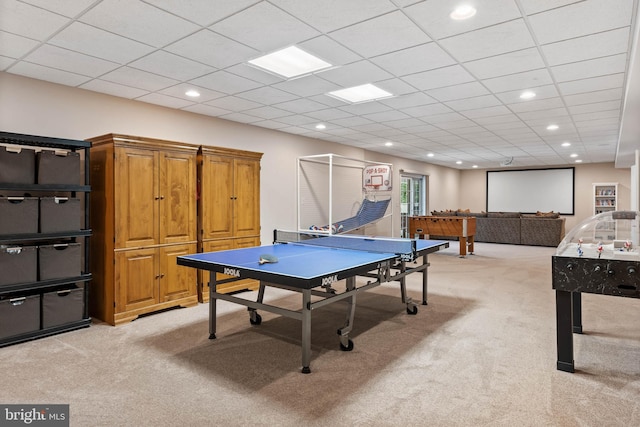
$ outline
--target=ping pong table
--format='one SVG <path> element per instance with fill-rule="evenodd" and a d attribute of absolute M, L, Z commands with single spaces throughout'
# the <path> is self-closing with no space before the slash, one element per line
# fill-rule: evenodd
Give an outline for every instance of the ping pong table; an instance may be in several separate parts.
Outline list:
<path fill-rule="evenodd" d="M 319 235 L 310 233 L 274 230 L 274 244 L 270 245 L 181 256 L 176 259 L 179 265 L 210 271 L 209 293 L 209 339 L 216 339 L 216 301 L 220 299 L 248 307 L 251 325 L 259 325 L 262 319 L 257 309 L 300 320 L 302 324 L 302 373 L 310 373 L 311 347 L 311 310 L 345 299 L 348 305 L 345 325 L 338 330 L 341 351 L 351 351 L 354 345 L 349 336 L 353 326 L 357 293 L 374 288 L 384 283 L 395 281 L 400 282 L 401 298 L 408 314 L 417 314 L 417 304 L 407 295 L 405 279 L 408 274 L 422 272 L 422 304 L 427 305 L 427 282 L 428 254 L 449 247 L 449 242 L 418 239 L 401 239 L 344 235 Z M 302 294 L 302 304 L 300 310 L 292 310 L 264 303 L 264 292 L 268 285 Z M 256 301 L 233 294 L 216 293 L 216 285 L 249 278 L 261 281 Z M 345 279 L 345 290 L 338 292 L 332 285 Z M 260 263 L 260 257 L 274 258 L 278 262 Z M 357 277 L 368 277 L 366 284 L 356 282 Z M 218 279 L 217 272 L 231 277 L 226 279 Z"/>

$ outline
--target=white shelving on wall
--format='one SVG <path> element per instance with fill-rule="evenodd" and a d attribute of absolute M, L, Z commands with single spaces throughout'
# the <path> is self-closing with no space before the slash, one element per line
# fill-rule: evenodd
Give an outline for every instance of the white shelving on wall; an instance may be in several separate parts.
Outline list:
<path fill-rule="evenodd" d="M 618 183 L 593 183 L 594 205 L 594 214 L 598 214 L 604 212 L 614 211 L 617 209 L 617 205 Z"/>
<path fill-rule="evenodd" d="M 614 211 L 618 209 L 618 183 L 594 183 L 593 186 L 594 208 L 594 215 L 597 214 Z M 616 238 L 615 221 L 607 222 L 603 220 L 597 228 L 594 240 L 612 240 Z"/>

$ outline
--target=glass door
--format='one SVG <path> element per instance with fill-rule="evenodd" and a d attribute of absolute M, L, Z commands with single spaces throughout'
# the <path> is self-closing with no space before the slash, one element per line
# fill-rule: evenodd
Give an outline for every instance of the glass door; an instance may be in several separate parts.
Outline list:
<path fill-rule="evenodd" d="M 408 216 L 426 215 L 427 208 L 426 204 L 427 196 L 426 198 L 427 177 L 418 175 L 401 175 L 400 203 L 401 227 L 400 237 L 409 238 L 409 229 Z"/>

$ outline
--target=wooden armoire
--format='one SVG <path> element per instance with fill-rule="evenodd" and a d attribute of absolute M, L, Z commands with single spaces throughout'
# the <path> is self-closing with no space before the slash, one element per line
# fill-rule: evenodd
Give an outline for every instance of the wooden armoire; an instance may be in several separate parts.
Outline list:
<path fill-rule="evenodd" d="M 207 146 L 202 146 L 198 156 L 198 172 L 199 192 L 198 215 L 198 252 L 207 252 L 256 246 L 260 246 L 260 162 L 262 153 Z M 217 287 L 218 292 L 227 293 L 245 289 L 257 288 L 258 282 L 246 279 L 228 284 L 222 284 Z M 198 272 L 198 299 L 204 303 L 209 300 L 208 284 L 209 272 Z M 224 275 L 218 273 L 218 279 L 224 279 Z"/>
<path fill-rule="evenodd" d="M 176 265 L 176 256 L 197 253 L 197 157 L 199 146 L 169 141 L 126 135 L 108 134 L 91 139 L 90 174 L 92 189 L 90 212 L 93 235 L 91 242 L 91 269 L 93 276 L 89 300 L 90 314 L 113 325 L 131 321 L 140 315 L 176 306 L 192 306 L 198 304 L 196 270 Z"/>

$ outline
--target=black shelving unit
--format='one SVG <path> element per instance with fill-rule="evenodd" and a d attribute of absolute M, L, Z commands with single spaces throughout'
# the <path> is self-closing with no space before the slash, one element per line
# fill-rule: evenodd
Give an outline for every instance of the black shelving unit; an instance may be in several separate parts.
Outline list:
<path fill-rule="evenodd" d="M 0 246 L 26 244 L 35 246 L 70 243 L 80 243 L 83 256 L 82 261 L 81 274 L 78 276 L 4 285 L 0 286 L 0 301 L 39 295 L 40 310 L 39 315 L 40 328 L 34 330 L 0 338 L 1 347 L 90 326 L 91 322 L 88 310 L 89 283 L 92 277 L 89 271 L 89 247 L 88 240 L 92 233 L 89 227 L 89 200 L 91 188 L 89 181 L 90 149 L 91 143 L 87 141 L 56 138 L 12 133 L 0 131 L 0 146 L 14 145 L 47 149 L 57 149 L 80 153 L 84 167 L 84 173 L 81 177 L 80 185 L 34 184 L 21 184 L 0 182 L 0 195 L 3 192 L 28 194 L 34 196 L 53 193 L 60 194 L 67 194 L 72 198 L 80 198 L 82 202 L 82 230 L 66 232 L 17 234 L 0 234 Z M 62 291 L 73 291 L 82 292 L 82 317 L 52 326 L 43 326 L 44 295 Z M 11 321 L 14 319 L 0 319 L 0 321 Z"/>

